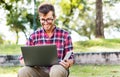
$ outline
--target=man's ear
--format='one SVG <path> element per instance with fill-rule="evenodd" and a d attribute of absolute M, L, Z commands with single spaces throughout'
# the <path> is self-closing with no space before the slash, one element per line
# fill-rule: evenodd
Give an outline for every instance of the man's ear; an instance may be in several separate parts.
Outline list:
<path fill-rule="evenodd" d="M 54 20 L 56 20 L 56 16 L 54 16 Z"/>
<path fill-rule="evenodd" d="M 54 19 L 56 19 L 56 16 L 54 16 Z"/>

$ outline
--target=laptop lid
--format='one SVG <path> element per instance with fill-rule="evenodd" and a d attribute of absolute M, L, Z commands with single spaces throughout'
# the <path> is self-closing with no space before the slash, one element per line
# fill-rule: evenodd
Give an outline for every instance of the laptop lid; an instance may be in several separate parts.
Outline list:
<path fill-rule="evenodd" d="M 54 64 L 58 64 L 57 51 L 56 45 L 43 45 L 39 46 L 25 46 L 21 47 L 22 53 L 24 59 L 25 65 L 30 66 L 50 66 Z"/>

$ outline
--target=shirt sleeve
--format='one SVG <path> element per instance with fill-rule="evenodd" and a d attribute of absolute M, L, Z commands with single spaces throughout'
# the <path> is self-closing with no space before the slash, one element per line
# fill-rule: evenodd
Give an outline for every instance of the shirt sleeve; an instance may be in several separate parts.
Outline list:
<path fill-rule="evenodd" d="M 23 56 L 21 55 L 17 58 L 20 60 L 24 59 L 23 58 Z"/>
<path fill-rule="evenodd" d="M 27 46 L 31 46 L 34 45 L 34 41 L 32 36 L 30 36 L 27 41 L 26 44 Z"/>
<path fill-rule="evenodd" d="M 70 35 L 68 34 L 66 35 L 65 44 L 65 56 L 66 54 L 66 53 L 72 51 L 73 52 L 73 48 L 72 39 Z M 72 56 L 71 54 L 70 59 L 74 59 L 74 55 L 72 52 Z"/>

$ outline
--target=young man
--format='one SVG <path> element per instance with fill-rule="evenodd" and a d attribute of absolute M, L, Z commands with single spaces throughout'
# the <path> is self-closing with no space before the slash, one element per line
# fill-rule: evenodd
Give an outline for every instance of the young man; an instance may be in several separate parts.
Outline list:
<path fill-rule="evenodd" d="M 43 5 L 42 3 L 38 9 L 39 16 L 41 25 L 42 25 L 42 28 L 38 30 L 37 29 L 34 33 L 33 32 L 30 36 L 27 42 L 28 47 L 29 46 L 32 46 L 46 44 L 56 44 L 57 48 L 58 57 L 59 61 L 59 65 L 54 65 L 51 67 L 45 67 L 35 66 L 33 67 L 25 66 L 19 70 L 18 75 L 18 77 L 67 77 L 69 73 L 68 71 L 69 67 L 73 65 L 74 61 L 73 60 L 73 55 L 67 60 L 63 60 L 63 59 L 67 52 L 68 52 L 73 50 L 72 41 L 70 36 L 68 32 L 57 27 L 56 26 L 54 23 L 56 18 L 55 15 L 55 11 L 53 5 L 45 3 L 43 3 Z M 23 63 L 23 59 L 21 57 L 21 63 Z M 48 69 L 49 68 L 51 69 Z"/>

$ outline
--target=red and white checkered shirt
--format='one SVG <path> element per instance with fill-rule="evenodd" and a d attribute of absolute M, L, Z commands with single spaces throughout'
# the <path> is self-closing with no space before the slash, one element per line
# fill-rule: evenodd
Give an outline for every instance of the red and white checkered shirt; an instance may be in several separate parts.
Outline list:
<path fill-rule="evenodd" d="M 57 53 L 59 61 L 63 59 L 67 51 L 68 52 L 73 50 L 73 48 L 72 41 L 70 36 L 68 32 L 57 27 L 55 27 L 53 33 L 54 34 L 50 37 L 48 36 L 43 28 L 37 30 L 33 33 L 31 34 L 26 44 L 26 45 L 31 46 L 41 45 L 50 44 L 55 44 L 57 47 Z M 73 58 L 73 56 L 70 57 Z"/>

